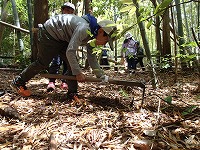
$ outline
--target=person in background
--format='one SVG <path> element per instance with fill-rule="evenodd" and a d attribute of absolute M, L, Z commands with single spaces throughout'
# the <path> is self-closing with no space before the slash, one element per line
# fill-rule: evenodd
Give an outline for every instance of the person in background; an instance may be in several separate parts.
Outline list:
<path fill-rule="evenodd" d="M 59 55 L 58 55 L 54 57 L 50 65 L 48 72 L 51 74 L 58 74 L 61 66 L 63 63 L 63 69 L 62 74 L 65 75 L 66 75 L 67 71 L 67 64 L 61 59 Z M 71 2 L 67 2 L 62 5 L 64 6 L 61 6 L 61 13 L 64 14 L 74 14 L 75 12 L 75 8 L 74 4 L 70 3 Z M 55 90 L 55 80 L 57 79 L 53 78 L 49 78 L 49 82 L 47 88 L 47 92 L 51 92 L 51 91 Z M 68 88 L 68 84 L 67 86 L 66 80 L 62 79 L 61 81 L 62 81 L 61 85 L 61 89 L 65 89 L 66 91 Z"/>
<path fill-rule="evenodd" d="M 107 51 L 108 51 L 107 46 L 105 45 L 102 50 L 102 53 L 100 57 L 100 65 L 103 65 L 104 66 L 103 68 L 105 68 L 105 69 L 110 69 L 110 67 L 109 67 L 109 62 L 108 62 L 108 54 L 107 54 L 108 53 Z M 106 67 L 105 67 L 106 66 Z"/>
<path fill-rule="evenodd" d="M 122 45 L 123 57 L 123 58 L 125 57 L 127 62 L 127 66 L 128 64 L 127 68 L 130 74 L 131 73 L 135 73 L 136 67 L 136 52 L 137 54 L 136 45 L 135 46 L 136 42 L 133 38 L 133 35 L 129 32 L 128 31 L 125 35 L 125 39 Z"/>
<path fill-rule="evenodd" d="M 27 82 L 41 71 L 47 69 L 54 56 L 60 55 L 60 56 L 67 64 L 67 75 L 75 76 L 76 80 L 67 80 L 68 87 L 67 98 L 68 100 L 72 100 L 77 98 L 78 92 L 78 82 L 85 82 L 86 78 L 80 67 L 76 58 L 76 52 L 79 46 L 87 45 L 87 56 L 89 64 L 97 78 L 101 78 L 103 82 L 108 81 L 108 76 L 106 76 L 98 63 L 96 56 L 93 52 L 93 48 L 91 45 L 95 44 L 96 46 L 100 45 L 104 45 L 108 42 L 112 50 L 113 48 L 113 42 L 116 37 L 117 28 L 114 22 L 109 20 L 103 20 L 97 23 L 97 19 L 93 16 L 89 14 L 80 17 L 73 14 L 59 14 L 48 19 L 44 24 L 39 27 L 38 37 L 39 45 L 39 49 L 37 59 L 26 68 L 17 76 L 13 80 L 10 87 L 22 96 L 30 96 L 31 94 L 30 90 L 27 89 L 26 84 Z M 92 40 L 93 44 L 87 43 Z"/>
<path fill-rule="evenodd" d="M 139 41 L 137 41 L 136 44 L 137 56 L 136 65 L 139 63 L 143 71 L 145 71 L 144 63 L 143 62 L 144 54 L 144 50 L 140 45 Z"/>

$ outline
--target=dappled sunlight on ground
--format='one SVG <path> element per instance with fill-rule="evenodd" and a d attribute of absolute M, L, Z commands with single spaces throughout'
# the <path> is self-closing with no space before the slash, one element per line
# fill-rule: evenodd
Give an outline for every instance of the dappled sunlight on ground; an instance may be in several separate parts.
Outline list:
<path fill-rule="evenodd" d="M 2 71 L 0 75 L 1 90 L 5 92 L 0 97 L 0 149 L 47 149 L 51 146 L 55 146 L 59 149 L 83 149 L 87 150 L 96 149 L 136 149 L 140 150 L 157 149 L 191 149 L 198 150 L 200 145 L 200 124 L 199 120 L 200 114 L 199 108 L 200 104 L 200 93 L 192 94 L 192 90 L 197 86 L 197 74 L 193 73 L 186 76 L 179 74 L 177 83 L 173 83 L 174 74 L 169 72 L 167 73 L 158 73 L 158 77 L 160 85 L 158 89 L 153 89 L 151 85 L 151 78 L 148 72 L 137 72 L 131 75 L 123 72 L 115 72 L 111 70 L 105 70 L 106 74 L 111 78 L 130 81 L 134 80 L 141 81 L 146 83 L 146 89 L 143 107 L 141 109 L 142 95 L 142 89 L 138 87 L 134 87 L 110 84 L 89 82 L 87 83 L 79 83 L 79 99 L 76 101 L 68 101 L 66 95 L 67 91 L 60 89 L 61 80 L 57 80 L 55 92 L 47 93 L 46 88 L 48 80 L 38 75 L 29 81 L 27 85 L 33 94 L 27 98 L 23 98 L 12 91 L 9 85 L 14 76 L 19 72 Z M 92 75 L 89 70 L 84 72 L 91 77 Z M 133 100 L 133 106 L 130 105 Z"/>

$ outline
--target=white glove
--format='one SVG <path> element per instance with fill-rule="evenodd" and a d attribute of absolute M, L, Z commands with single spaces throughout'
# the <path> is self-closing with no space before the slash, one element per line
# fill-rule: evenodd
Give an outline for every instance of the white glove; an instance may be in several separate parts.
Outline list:
<path fill-rule="evenodd" d="M 108 83 L 109 77 L 110 76 L 104 75 L 103 75 L 99 78 L 102 79 L 102 82 L 107 83 Z"/>

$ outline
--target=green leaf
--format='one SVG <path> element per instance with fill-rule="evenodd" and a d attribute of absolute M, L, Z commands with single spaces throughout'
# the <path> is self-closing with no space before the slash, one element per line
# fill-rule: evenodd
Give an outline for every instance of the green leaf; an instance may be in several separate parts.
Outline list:
<path fill-rule="evenodd" d="M 133 6 L 129 5 L 130 6 L 126 6 L 121 9 L 120 12 L 126 12 L 131 10 Z"/>
<path fill-rule="evenodd" d="M 173 103 L 172 102 L 172 96 L 167 96 L 169 97 L 164 98 L 164 101 L 168 103 L 169 104 Z"/>
<path fill-rule="evenodd" d="M 136 11 L 136 7 L 132 6 L 131 10 L 129 12 L 129 16 L 133 16 L 134 15 Z"/>
<path fill-rule="evenodd" d="M 148 23 L 147 25 L 147 29 L 149 29 L 151 26 L 153 22 L 152 18 Z"/>
<path fill-rule="evenodd" d="M 144 7 L 143 7 L 139 9 L 139 13 L 143 13 L 144 11 Z"/>
<path fill-rule="evenodd" d="M 133 1 L 131 0 L 122 0 L 120 1 L 124 4 L 133 4 Z"/>
<path fill-rule="evenodd" d="M 164 0 L 159 6 L 158 4 L 154 12 L 154 14 L 156 14 L 158 16 L 163 14 L 165 8 L 169 6 L 169 4 L 173 1 L 171 0 Z"/>
<path fill-rule="evenodd" d="M 90 37 L 93 37 L 93 35 L 90 30 L 86 30 L 86 33 L 90 35 Z"/>
<path fill-rule="evenodd" d="M 193 105 L 192 106 L 188 108 L 182 112 L 182 115 L 187 115 L 193 112 L 197 107 L 198 106 Z"/>
<path fill-rule="evenodd" d="M 197 46 L 196 42 L 192 41 L 192 42 L 182 44 L 181 46 L 184 47 L 191 46 L 192 47 L 196 47 Z"/>
<path fill-rule="evenodd" d="M 142 21 L 143 19 L 143 15 L 140 15 L 138 18 L 138 23 Z"/>
<path fill-rule="evenodd" d="M 120 89 L 119 93 L 124 97 L 128 97 L 128 93 L 124 90 L 120 88 Z"/>
<path fill-rule="evenodd" d="M 95 43 L 96 39 L 93 39 L 87 42 L 89 43 L 91 47 L 95 47 L 97 45 L 95 44 L 96 42 Z"/>

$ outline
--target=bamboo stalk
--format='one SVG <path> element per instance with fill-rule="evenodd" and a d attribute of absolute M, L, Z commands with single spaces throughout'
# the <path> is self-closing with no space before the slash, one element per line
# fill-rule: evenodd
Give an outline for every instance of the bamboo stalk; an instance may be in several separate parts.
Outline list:
<path fill-rule="evenodd" d="M 2 21 L 0 21 L 0 25 L 1 24 L 5 26 L 13 28 L 22 32 L 30 34 L 28 33 L 30 33 L 29 30 L 24 29 L 20 27 L 18 27 L 14 25 L 12 25 Z"/>

